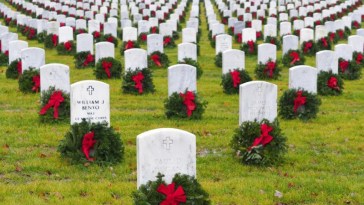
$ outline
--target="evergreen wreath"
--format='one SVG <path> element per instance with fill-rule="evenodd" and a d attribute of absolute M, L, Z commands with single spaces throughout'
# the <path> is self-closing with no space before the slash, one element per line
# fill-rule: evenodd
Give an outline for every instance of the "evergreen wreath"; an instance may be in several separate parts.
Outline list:
<path fill-rule="evenodd" d="M 228 73 L 222 75 L 222 80 L 221 84 L 223 87 L 223 89 L 224 93 L 229 94 L 238 94 L 239 92 L 239 85 L 247 82 L 252 81 L 252 79 L 249 75 L 247 71 L 243 69 L 236 68 Z"/>
<path fill-rule="evenodd" d="M 352 80 L 359 79 L 361 75 L 361 68 L 360 64 L 357 64 L 355 60 L 348 61 L 342 58 L 339 58 L 339 73 L 342 79 Z"/>
<path fill-rule="evenodd" d="M 123 93 L 135 94 L 139 94 L 154 93 L 155 91 L 155 87 L 152 80 L 152 73 L 151 69 L 145 68 L 141 69 L 137 68 L 136 70 L 132 71 L 128 70 L 124 76 L 123 75 L 123 80 L 122 87 Z"/>
<path fill-rule="evenodd" d="M 50 87 L 47 91 L 43 91 L 42 93 L 40 102 L 41 102 L 40 110 L 39 115 L 40 121 L 44 123 L 53 122 L 65 121 L 69 120 L 70 114 L 70 96 L 67 92 L 60 90 L 56 90 L 55 87 Z"/>
<path fill-rule="evenodd" d="M 101 42 L 102 37 L 99 31 L 94 31 L 92 34 L 94 38 L 95 43 Z"/>
<path fill-rule="evenodd" d="M 253 165 L 266 166 L 278 164 L 283 160 L 283 155 L 287 152 L 286 139 L 284 135 L 281 131 L 278 120 L 276 118 L 273 122 L 269 122 L 266 118 L 261 121 L 249 121 L 243 122 L 239 128 L 235 130 L 235 133 L 230 144 L 240 162 L 249 165 Z"/>
<path fill-rule="evenodd" d="M 336 43 L 340 40 L 339 39 L 338 35 L 334 32 L 329 32 L 328 35 L 329 38 L 331 43 L 336 44 L 338 44 Z"/>
<path fill-rule="evenodd" d="M 199 95 L 195 92 L 188 91 L 187 90 L 183 93 L 179 93 L 175 92 L 165 100 L 164 105 L 165 109 L 166 109 L 165 113 L 168 119 L 173 118 L 180 118 L 197 119 L 201 119 L 206 107 L 207 107 L 207 101 L 202 100 Z"/>
<path fill-rule="evenodd" d="M 2 53 L 0 50 L 0 66 L 4 66 L 8 65 L 9 58 L 8 53 L 9 52 Z"/>
<path fill-rule="evenodd" d="M 219 52 L 215 57 L 215 65 L 220 68 L 222 67 L 222 52 Z"/>
<path fill-rule="evenodd" d="M 241 47 L 241 50 L 244 51 L 245 55 L 256 55 L 257 53 L 257 46 L 256 42 L 252 41 L 248 41 L 247 43 L 243 43 Z"/>
<path fill-rule="evenodd" d="M 320 39 L 316 42 L 316 52 L 324 50 L 331 50 L 331 46 L 330 39 L 329 37 L 324 37 Z"/>
<path fill-rule="evenodd" d="M 58 45 L 58 35 L 54 34 L 50 34 L 46 36 L 44 40 L 44 44 L 45 48 L 53 49 L 54 48 Z"/>
<path fill-rule="evenodd" d="M 179 33 L 177 31 L 173 31 L 172 36 L 174 40 L 178 40 L 179 38 Z"/>
<path fill-rule="evenodd" d="M 291 119 L 298 118 L 301 120 L 306 121 L 310 119 L 316 118 L 317 113 L 318 113 L 321 102 L 317 95 L 304 90 L 289 89 L 284 92 L 279 101 L 279 115 L 284 119 Z"/>
<path fill-rule="evenodd" d="M 276 45 L 277 49 L 277 50 L 281 48 L 281 42 L 279 38 L 271 36 L 267 36 L 264 41 L 266 43 L 268 43 Z"/>
<path fill-rule="evenodd" d="M 350 33 L 352 33 L 350 28 L 349 27 L 345 27 L 344 29 L 345 37 L 346 38 L 352 34 Z"/>
<path fill-rule="evenodd" d="M 64 139 L 60 141 L 58 148 L 62 158 L 66 158 L 73 164 L 91 162 L 93 162 L 99 165 L 104 165 L 120 163 L 123 159 L 124 151 L 124 147 L 123 143 L 120 138 L 120 134 L 116 133 L 112 127 L 108 127 L 107 122 L 99 123 L 90 123 L 84 119 L 79 123 L 74 123 L 71 127 L 70 131 L 66 133 Z"/>
<path fill-rule="evenodd" d="M 166 48 L 172 48 L 176 47 L 175 41 L 174 40 L 172 36 L 164 36 L 163 39 L 163 46 Z"/>
<path fill-rule="evenodd" d="M 138 39 L 139 44 L 146 44 L 147 40 L 147 37 L 148 33 L 147 32 L 143 32 L 139 34 Z"/>
<path fill-rule="evenodd" d="M 36 39 L 37 36 L 37 32 L 35 28 L 29 27 L 29 29 L 25 35 L 26 35 L 27 39 L 28 40 L 32 40 Z"/>
<path fill-rule="evenodd" d="M 282 62 L 284 66 L 289 67 L 290 67 L 298 65 L 304 65 L 305 59 L 303 53 L 298 50 L 289 50 L 283 57 Z"/>
<path fill-rule="evenodd" d="M 237 43 L 242 43 L 242 33 L 236 33 L 238 34 L 234 35 L 235 41 Z"/>
<path fill-rule="evenodd" d="M 300 37 L 300 29 L 295 30 L 293 31 L 293 35 L 295 35 L 299 37 Z"/>
<path fill-rule="evenodd" d="M 149 33 L 154 34 L 158 34 L 159 32 L 159 27 L 158 26 L 154 26 L 150 28 Z"/>
<path fill-rule="evenodd" d="M 346 34 L 345 30 L 339 29 L 340 30 L 336 30 L 336 36 L 341 40 L 348 38 L 347 37 L 347 32 Z"/>
<path fill-rule="evenodd" d="M 325 71 L 321 71 L 318 75 L 317 84 L 318 90 L 318 94 L 323 95 L 341 95 L 342 91 L 343 91 L 344 87 L 343 88 L 344 83 L 341 77 L 337 74 L 333 74 L 332 71 L 327 72 Z"/>
<path fill-rule="evenodd" d="M 263 36 L 261 31 L 256 31 L 256 40 L 263 40 Z"/>
<path fill-rule="evenodd" d="M 203 71 L 203 70 L 198 62 L 190 58 L 184 58 L 183 60 L 178 62 L 178 64 L 187 64 L 195 67 L 196 69 L 196 76 L 197 80 L 200 79 L 201 75 L 202 77 Z"/>
<path fill-rule="evenodd" d="M 164 53 L 159 52 L 161 51 L 156 51 L 152 53 L 148 56 L 148 67 L 151 68 L 166 68 L 168 67 L 170 62 L 169 61 L 168 56 Z"/>
<path fill-rule="evenodd" d="M 19 59 L 17 59 L 11 62 L 6 71 L 6 78 L 11 79 L 18 79 L 19 77 L 22 73 L 22 65 L 20 57 Z"/>
<path fill-rule="evenodd" d="M 80 28 L 75 30 L 75 35 L 77 36 L 79 34 L 87 33 L 87 29 Z"/>
<path fill-rule="evenodd" d="M 123 57 L 125 51 L 129 49 L 136 48 L 140 48 L 140 46 L 138 42 L 139 41 L 134 41 L 128 40 L 130 41 L 124 41 L 120 49 L 120 53 Z"/>
<path fill-rule="evenodd" d="M 37 92 L 41 91 L 40 90 L 40 78 L 39 69 L 31 68 L 28 69 L 30 70 L 25 70 L 19 78 L 18 82 L 19 86 L 19 90 L 24 93 Z"/>
<path fill-rule="evenodd" d="M 105 57 L 107 58 L 102 58 L 97 62 L 96 67 L 94 71 L 94 73 L 96 77 L 96 79 L 107 79 L 114 78 L 119 79 L 121 78 L 122 66 L 120 62 L 114 58 L 110 57 Z"/>
<path fill-rule="evenodd" d="M 156 181 L 148 181 L 146 185 L 141 185 L 138 190 L 132 193 L 133 200 L 135 205 L 158 204 L 170 204 L 174 202 L 174 204 L 201 205 L 210 205 L 211 203 L 209 195 L 202 187 L 198 182 L 195 177 L 178 173 L 173 178 L 171 184 L 167 185 L 163 179 L 164 175 L 158 173 Z M 178 195 L 182 200 L 178 201 L 168 198 L 167 193 L 162 190 L 167 187 L 173 189 L 173 195 Z M 172 193 L 169 193 L 170 196 Z"/>
<path fill-rule="evenodd" d="M 355 51 L 353 53 L 353 60 L 357 63 L 355 64 L 362 66 L 360 67 L 364 66 L 364 57 L 363 53 L 362 53 Z"/>
<path fill-rule="evenodd" d="M 351 24 L 354 29 L 359 29 L 361 26 L 359 22 L 357 21 L 352 21 L 352 24 Z"/>
<path fill-rule="evenodd" d="M 257 65 L 255 70 L 255 74 L 258 79 L 278 79 L 278 78 L 280 75 L 280 70 L 282 70 L 278 67 L 278 63 L 276 61 L 272 61 L 270 58 L 267 63 L 263 64 L 261 62 Z"/>
<path fill-rule="evenodd" d="M 95 65 L 95 60 L 94 55 L 92 55 L 90 51 L 81 51 L 83 52 L 79 52 L 74 55 L 74 59 L 75 67 L 79 69 L 90 67 L 94 67 Z"/>
<path fill-rule="evenodd" d="M 58 55 L 74 55 L 76 50 L 76 46 L 74 42 L 75 41 L 66 41 L 68 42 L 64 42 L 57 45 L 57 51 Z"/>
<path fill-rule="evenodd" d="M 44 32 L 38 33 L 37 36 L 38 43 L 44 43 L 46 36 L 47 35 L 45 31 Z"/>
<path fill-rule="evenodd" d="M 105 34 L 107 35 L 103 35 L 101 38 L 101 41 L 109 42 L 114 44 L 114 47 L 117 47 L 118 45 L 118 39 L 110 34 Z"/>
<path fill-rule="evenodd" d="M 310 41 L 304 41 L 301 46 L 301 50 L 304 55 L 313 56 L 317 55 L 316 54 L 316 46 L 313 40 L 308 40 Z"/>

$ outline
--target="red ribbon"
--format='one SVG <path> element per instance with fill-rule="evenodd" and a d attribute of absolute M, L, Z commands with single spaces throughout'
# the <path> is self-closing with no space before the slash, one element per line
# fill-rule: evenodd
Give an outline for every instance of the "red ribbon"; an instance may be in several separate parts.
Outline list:
<path fill-rule="evenodd" d="M 115 42 L 114 41 L 114 40 L 113 36 L 110 36 L 105 40 L 111 43 Z"/>
<path fill-rule="evenodd" d="M 159 67 L 161 67 L 162 66 L 160 60 L 160 58 L 158 54 L 155 54 L 151 56 L 151 58 L 155 64 Z"/>
<path fill-rule="evenodd" d="M 126 44 L 125 46 L 125 50 L 127 50 L 133 48 L 134 48 L 134 44 L 133 41 L 129 40 Z"/>
<path fill-rule="evenodd" d="M 264 68 L 264 72 L 269 72 L 269 76 L 270 78 L 273 77 L 273 73 L 275 69 L 276 65 L 276 63 L 272 61 L 269 61 L 266 65 L 265 70 Z"/>
<path fill-rule="evenodd" d="M 72 49 L 72 44 L 68 41 L 64 43 L 64 47 L 67 51 L 71 51 Z"/>
<path fill-rule="evenodd" d="M 345 71 L 346 71 L 349 66 L 349 62 L 345 60 L 343 60 L 339 62 L 339 66 L 343 74 Z"/>
<path fill-rule="evenodd" d="M 94 34 L 94 38 L 99 38 L 100 37 L 100 33 L 97 31 L 95 31 Z"/>
<path fill-rule="evenodd" d="M 64 23 L 60 23 L 60 27 L 64 27 L 66 24 Z"/>
<path fill-rule="evenodd" d="M 312 47 L 312 42 L 306 42 L 304 46 L 304 52 L 307 53 Z"/>
<path fill-rule="evenodd" d="M 171 38 L 170 37 L 166 37 L 164 40 L 163 45 L 166 46 L 170 44 L 171 42 Z"/>
<path fill-rule="evenodd" d="M 345 38 L 344 37 L 344 33 L 343 30 L 338 30 L 338 34 L 341 39 Z"/>
<path fill-rule="evenodd" d="M 254 43 L 251 39 L 251 41 L 248 41 L 247 43 L 249 47 L 249 52 L 252 53 L 254 52 Z"/>
<path fill-rule="evenodd" d="M 4 53 L 4 55 L 9 56 L 9 51 L 7 49 Z"/>
<path fill-rule="evenodd" d="M 83 62 L 83 66 L 88 66 L 88 64 L 94 61 L 94 56 L 92 54 L 88 54 L 86 57 L 85 61 Z"/>
<path fill-rule="evenodd" d="M 112 66 L 112 62 L 108 62 L 104 61 L 102 63 L 102 67 L 104 70 L 108 77 L 109 78 L 111 78 L 111 74 L 110 70 Z"/>
<path fill-rule="evenodd" d="M 22 73 L 22 62 L 20 59 L 17 64 L 17 70 L 19 75 L 23 74 Z"/>
<path fill-rule="evenodd" d="M 269 131 L 270 133 L 273 129 L 273 128 L 266 124 L 263 124 L 260 126 L 261 130 L 261 135 L 257 138 L 254 141 L 252 146 L 248 148 L 248 152 L 249 151 L 256 146 L 260 145 L 264 146 L 269 143 L 273 140 L 273 137 L 269 135 Z"/>
<path fill-rule="evenodd" d="M 335 33 L 330 33 L 329 35 L 331 43 L 333 41 L 334 41 L 336 34 Z"/>
<path fill-rule="evenodd" d="M 139 94 L 143 93 L 143 86 L 142 81 L 144 78 L 144 76 L 142 72 L 138 72 L 137 74 L 132 77 L 132 79 L 135 83 L 135 86 L 133 86 L 137 89 L 138 89 Z"/>
<path fill-rule="evenodd" d="M 317 20 L 315 23 L 315 25 L 321 25 L 321 21 Z"/>
<path fill-rule="evenodd" d="M 82 29 L 78 29 L 77 33 L 78 31 L 78 34 L 80 34 L 84 33 L 84 30 Z"/>
<path fill-rule="evenodd" d="M 324 37 L 320 39 L 322 40 L 321 41 L 324 47 L 328 47 L 328 43 L 325 37 Z"/>
<path fill-rule="evenodd" d="M 327 82 L 327 86 L 335 90 L 340 90 L 339 86 L 338 86 L 336 77 L 333 76 L 331 77 L 330 78 Z"/>
<path fill-rule="evenodd" d="M 147 35 L 145 34 L 141 34 L 141 40 L 145 42 L 146 40 L 147 42 Z"/>
<path fill-rule="evenodd" d="M 355 28 L 359 28 L 360 26 L 358 22 L 356 21 L 353 22 L 353 27 Z"/>
<path fill-rule="evenodd" d="M 363 55 L 360 53 L 358 53 L 356 59 L 356 63 L 359 64 L 363 61 Z"/>
<path fill-rule="evenodd" d="M 292 65 L 293 65 L 298 61 L 300 61 L 299 54 L 299 53 L 294 51 L 290 53 L 290 58 L 291 56 L 292 60 L 290 63 Z"/>
<path fill-rule="evenodd" d="M 32 77 L 33 84 L 32 91 L 38 92 L 40 87 L 40 75 L 36 75 Z"/>
<path fill-rule="evenodd" d="M 175 183 L 174 183 L 167 185 L 162 184 L 161 183 L 157 189 L 158 192 L 164 194 L 166 197 L 163 202 L 160 203 L 160 205 L 178 205 L 181 203 L 185 203 L 187 199 L 184 191 L 182 187 L 183 186 L 178 186 L 178 187 L 175 191 Z"/>
<path fill-rule="evenodd" d="M 296 98 L 294 100 L 294 112 L 296 113 L 298 108 L 301 106 L 305 105 L 306 103 L 306 97 L 302 96 L 303 91 L 297 91 L 296 96 Z"/>
<path fill-rule="evenodd" d="M 234 88 L 238 87 L 240 83 L 240 72 L 236 70 L 235 70 L 231 72 L 230 71 L 231 78 L 232 76 L 233 84 Z"/>
<path fill-rule="evenodd" d="M 54 34 L 52 36 L 52 42 L 54 46 L 57 46 L 58 42 L 58 35 Z"/>
<path fill-rule="evenodd" d="M 243 34 L 239 33 L 237 35 L 237 42 L 240 43 L 242 42 L 242 35 Z"/>
<path fill-rule="evenodd" d="M 252 22 L 251 21 L 247 21 L 249 22 L 246 22 L 246 27 L 250 28 L 252 26 Z"/>
<path fill-rule="evenodd" d="M 275 41 L 275 39 L 273 38 L 271 38 L 270 41 L 271 44 L 276 44 Z"/>
<path fill-rule="evenodd" d="M 151 33 L 157 33 L 157 27 L 152 27 L 151 29 Z"/>
<path fill-rule="evenodd" d="M 187 116 L 190 117 L 192 114 L 193 110 L 197 109 L 196 108 L 195 101 L 194 103 L 195 97 L 195 96 L 193 92 L 189 91 L 187 91 L 186 94 L 180 93 L 180 95 L 182 98 L 183 99 L 183 103 L 186 107 L 187 112 Z"/>
<path fill-rule="evenodd" d="M 82 145 L 82 150 L 85 155 L 87 160 L 89 161 L 93 161 L 95 159 L 91 158 L 90 158 L 89 154 L 90 150 L 91 149 L 93 148 L 95 143 L 96 143 L 96 140 L 94 140 L 94 133 L 93 131 L 88 133 L 87 133 L 83 136 Z"/>
<path fill-rule="evenodd" d="M 47 104 L 44 106 L 43 107 L 40 112 L 41 115 L 45 115 L 48 109 L 51 109 L 49 108 L 53 107 L 53 117 L 56 119 L 58 119 L 59 115 L 58 110 L 58 108 L 60 105 L 64 100 L 63 96 L 61 91 L 55 91 L 50 97 L 50 98 Z"/>
<path fill-rule="evenodd" d="M 256 38 L 260 38 L 261 36 L 261 32 L 259 31 L 257 32 L 256 33 Z"/>

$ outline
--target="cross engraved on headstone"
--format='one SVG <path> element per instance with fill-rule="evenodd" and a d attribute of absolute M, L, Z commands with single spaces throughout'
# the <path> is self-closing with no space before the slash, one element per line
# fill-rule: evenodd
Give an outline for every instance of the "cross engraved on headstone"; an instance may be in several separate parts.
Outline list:
<path fill-rule="evenodd" d="M 171 139 L 169 138 L 171 137 L 166 137 L 163 141 L 164 148 L 168 150 L 170 150 L 171 145 L 173 144 L 173 140 Z"/>
<path fill-rule="evenodd" d="M 87 89 L 87 90 L 89 93 L 89 95 L 92 95 L 92 93 L 94 90 L 95 89 L 91 86 L 90 85 Z"/>

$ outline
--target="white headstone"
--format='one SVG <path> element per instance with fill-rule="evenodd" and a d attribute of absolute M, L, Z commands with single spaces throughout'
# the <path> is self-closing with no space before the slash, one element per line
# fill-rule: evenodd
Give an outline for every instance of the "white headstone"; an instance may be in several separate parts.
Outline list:
<path fill-rule="evenodd" d="M 97 63 L 100 59 L 104 58 L 109 57 L 115 58 L 115 51 L 114 44 L 109 42 L 100 42 L 95 44 L 96 51 L 95 58 L 95 62 Z"/>
<path fill-rule="evenodd" d="M 64 43 L 68 41 L 73 41 L 73 31 L 72 27 L 66 26 L 64 26 L 59 28 L 59 39 L 58 37 L 59 43 Z"/>
<path fill-rule="evenodd" d="M 362 36 L 356 35 L 352 35 L 354 36 L 349 36 L 348 39 L 348 44 L 352 46 L 354 53 L 355 51 L 361 53 L 363 53 L 364 52 L 363 48 L 364 50 L 364 37 Z"/>
<path fill-rule="evenodd" d="M 22 72 L 26 71 L 24 70 L 29 70 L 31 67 L 37 69 L 38 69 L 45 64 L 45 50 L 40 48 L 33 47 L 29 47 L 21 50 L 22 69 Z"/>
<path fill-rule="evenodd" d="M 265 43 L 258 45 L 258 56 L 257 61 L 258 59 L 258 64 L 260 63 L 264 64 L 268 62 L 269 60 L 276 61 L 277 51 L 276 45 L 268 43 Z"/>
<path fill-rule="evenodd" d="M 232 49 L 232 37 L 229 35 L 225 34 L 221 34 L 216 36 L 215 53 L 217 55 L 219 53 L 229 49 Z"/>
<path fill-rule="evenodd" d="M 298 37 L 295 35 L 287 35 L 283 37 L 282 56 L 282 57 L 290 50 L 298 50 L 299 46 L 298 48 Z"/>
<path fill-rule="evenodd" d="M 289 69 L 289 88 L 292 89 L 302 89 L 311 93 L 316 94 L 317 92 L 317 69 L 310 66 L 304 65 L 298 65 L 300 66 L 295 66 Z"/>
<path fill-rule="evenodd" d="M 156 51 L 158 51 L 162 53 L 164 53 L 163 42 L 163 36 L 159 34 L 151 34 L 147 36 L 147 47 L 148 55 Z"/>
<path fill-rule="evenodd" d="M 136 48 L 132 48 L 134 49 L 129 49 L 124 52 L 125 60 L 125 70 L 130 70 L 132 71 L 137 69 L 141 69 L 148 68 L 147 53 L 144 49 Z"/>
<path fill-rule="evenodd" d="M 123 42 L 132 41 L 136 41 L 138 38 L 138 33 L 137 28 L 131 27 L 126 27 L 124 28 L 123 29 Z"/>
<path fill-rule="evenodd" d="M 178 45 L 178 61 L 183 61 L 183 59 L 188 58 L 192 59 L 193 60 L 197 61 L 197 45 L 192 43 L 182 43 Z"/>
<path fill-rule="evenodd" d="M 76 47 L 77 47 L 76 51 L 77 53 L 85 51 L 89 51 L 92 55 L 94 53 L 94 49 L 93 36 L 92 34 L 84 33 L 82 34 L 78 34 L 76 38 L 77 38 L 77 42 Z"/>
<path fill-rule="evenodd" d="M 70 93 L 70 77 L 69 66 L 63 64 L 53 63 L 51 64 L 47 64 L 40 67 L 40 79 L 41 85 L 40 83 L 41 92 L 48 90 L 51 87 L 55 87 L 56 90 L 61 90 Z"/>
<path fill-rule="evenodd" d="M 335 55 L 336 55 L 338 59 L 343 58 L 345 60 L 351 61 L 353 56 L 352 57 L 353 53 L 353 47 L 351 45 L 345 44 L 339 44 L 335 46 Z"/>
<path fill-rule="evenodd" d="M 227 50 L 222 53 L 222 73 L 225 74 L 236 69 L 242 70 L 245 69 L 245 55 L 244 51 L 242 51 L 234 49 L 229 49 L 231 50 Z"/>
<path fill-rule="evenodd" d="M 253 28 L 244 28 L 242 31 L 242 43 L 248 43 L 246 42 L 250 41 L 256 42 L 256 30 Z"/>
<path fill-rule="evenodd" d="M 19 40 L 17 40 L 9 42 L 9 64 L 14 61 L 18 59 L 21 59 L 21 50 L 27 48 L 28 46 L 28 42 Z"/>
<path fill-rule="evenodd" d="M 184 93 L 186 90 L 191 91 L 197 91 L 196 78 L 197 77 L 196 72 L 196 68 L 193 66 L 185 64 L 178 64 L 176 65 L 170 66 L 168 69 L 168 95 L 170 96 L 175 92 L 180 93 Z"/>
<path fill-rule="evenodd" d="M 332 73 L 337 74 L 338 72 L 338 59 L 336 56 L 334 51 L 329 50 L 325 50 L 316 53 L 316 67 L 318 70 L 318 72 L 323 71 L 327 72 L 332 71 Z"/>

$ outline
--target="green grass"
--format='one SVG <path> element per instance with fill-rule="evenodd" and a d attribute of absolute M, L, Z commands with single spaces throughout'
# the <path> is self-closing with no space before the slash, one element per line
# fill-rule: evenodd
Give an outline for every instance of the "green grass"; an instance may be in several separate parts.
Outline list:
<path fill-rule="evenodd" d="M 209 46 L 204 8 L 200 4 L 202 37 L 200 42 L 201 54 L 198 60 L 205 72 L 198 82 L 198 91 L 209 103 L 203 119 L 199 121 L 181 120 L 168 120 L 164 115 L 163 101 L 167 96 L 167 69 L 155 70 L 153 79 L 156 86 L 156 93 L 152 95 L 138 96 L 121 94 L 121 80 L 104 80 L 110 85 L 111 101 L 111 124 L 121 135 L 126 148 L 124 162 L 112 167 L 105 167 L 77 165 L 71 165 L 61 159 L 56 149 L 60 141 L 70 127 L 68 123 L 62 124 L 40 124 L 38 117 L 40 98 L 39 94 L 22 94 L 18 89 L 17 81 L 4 78 L 6 67 L 0 67 L 0 165 L 0 204 L 132 204 L 131 192 L 136 189 L 136 135 L 155 128 L 172 127 L 188 131 L 197 135 L 197 178 L 210 195 L 213 204 L 256 204 L 271 205 L 279 202 L 291 205 L 296 204 L 364 204 L 364 145 L 363 141 L 364 115 L 364 84 L 362 79 L 354 81 L 345 81 L 345 89 L 342 96 L 334 97 L 321 97 L 322 103 L 317 119 L 304 123 L 298 120 L 287 121 L 280 119 L 281 128 L 288 138 L 289 151 L 283 166 L 260 168 L 241 165 L 233 156 L 229 143 L 238 124 L 238 95 L 224 95 L 221 86 L 221 70 L 214 65 L 214 49 Z M 92 69 L 75 70 L 72 57 L 57 55 L 55 50 L 46 50 L 46 63 L 61 63 L 71 66 L 71 83 L 82 80 L 95 79 Z M 282 77 L 275 81 L 269 81 L 279 86 L 279 97 L 288 86 L 288 68 L 283 68 Z M 246 57 L 246 69 L 253 76 L 257 57 Z M 177 62 L 177 48 L 165 50 L 173 64 Z M 306 57 L 307 65 L 315 66 L 314 57 Z M 275 190 L 282 192 L 284 197 L 278 198 L 274 196 Z M 44 47 L 35 41 L 29 41 L 30 46 Z M 124 65 L 124 60 L 116 49 L 116 56 Z M 234 43 L 233 47 L 238 49 L 239 45 Z M 281 58 L 280 50 L 277 59 Z"/>

